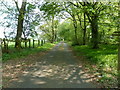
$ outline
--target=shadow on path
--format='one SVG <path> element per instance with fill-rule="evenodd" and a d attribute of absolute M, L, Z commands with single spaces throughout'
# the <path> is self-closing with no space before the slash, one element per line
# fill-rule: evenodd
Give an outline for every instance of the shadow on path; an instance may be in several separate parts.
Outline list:
<path fill-rule="evenodd" d="M 95 85 L 90 82 L 93 77 L 91 77 L 87 76 L 87 74 L 83 72 L 80 65 L 78 65 L 78 64 L 75 57 L 72 54 L 70 49 L 69 51 L 67 44 L 63 42 L 62 42 L 58 44 L 57 44 L 50 52 L 38 60 L 38 62 L 32 66 L 26 69 L 22 75 L 19 79 L 20 80 L 12 82 L 9 88 L 96 88 L 96 85 Z"/>

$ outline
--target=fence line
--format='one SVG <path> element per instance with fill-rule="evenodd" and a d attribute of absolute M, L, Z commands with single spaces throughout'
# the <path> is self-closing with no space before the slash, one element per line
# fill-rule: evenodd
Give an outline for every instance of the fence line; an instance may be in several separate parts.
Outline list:
<path fill-rule="evenodd" d="M 43 46 L 45 44 L 45 40 L 41 40 L 29 39 L 23 39 L 22 38 L 21 43 L 22 48 L 34 48 L 39 46 Z M 12 40 L 6 39 L 5 38 L 1 40 L 2 42 L 1 41 L 1 46 L 5 53 L 6 52 L 7 52 L 11 46 L 12 44 L 10 43 L 15 43 L 15 40 Z M 15 47 L 15 44 L 14 45 Z"/>

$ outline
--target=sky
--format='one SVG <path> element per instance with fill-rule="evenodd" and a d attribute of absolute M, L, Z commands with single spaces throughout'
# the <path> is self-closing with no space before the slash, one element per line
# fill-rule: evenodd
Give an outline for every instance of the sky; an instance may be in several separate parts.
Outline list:
<path fill-rule="evenodd" d="M 3 33 L 5 29 L 8 33 L 10 30 L 9 28 L 7 29 L 4 27 L 0 25 L 0 38 L 4 38 L 4 33 Z M 15 5 L 13 1 L 14 0 L 1 0 L 5 3 L 6 1 L 9 5 L 13 5 L 14 4 Z M 5 18 L 7 14 L 2 14 L 2 17 L 0 13 L 0 22 L 4 21 L 4 16 Z M 20 8 L 22 4 L 22 0 L 15 0 L 18 1 L 18 7 Z M 3 9 L 1 8 L 8 9 L 4 6 L 1 6 L 0 8 Z M 26 0 L 30 2 L 33 0 Z M 36 12 L 37 12 L 37 11 L 36 10 Z"/>
<path fill-rule="evenodd" d="M 3 35 L 4 28 L 2 27 L 0 27 L 0 38 L 4 38 L 4 33 Z"/>
<path fill-rule="evenodd" d="M 4 38 L 4 33 L 3 33 L 6 28 L 0 25 L 0 38 Z M 7 14 L 3 14 L 1 15 L 0 13 L 0 22 L 4 21 L 4 16 L 5 18 Z M 13 5 L 13 3 L 10 3 L 14 1 L 12 0 L 2 0 L 4 3 L 7 2 L 11 5 Z M 21 1 L 23 0 L 19 0 L 19 4 L 18 4 L 20 8 L 21 4 Z M 0 8 L 2 9 L 3 8 L 4 9 L 8 9 L 4 6 L 1 6 Z M 9 27 L 8 30 L 9 32 Z"/>
<path fill-rule="evenodd" d="M 4 38 L 4 34 L 3 33 L 5 28 L 1 26 L 0 26 L 0 38 Z M 8 2 L 9 4 L 13 5 L 14 3 L 13 0 L 1 0 L 2 1 Z M 3 14 L 2 16 L 0 15 L 0 22 L 4 20 L 4 18 L 6 16 L 6 14 Z M 22 5 L 22 0 L 17 0 L 18 1 L 18 5 L 20 9 L 21 6 Z M 32 1 L 39 1 L 42 2 L 43 0 L 26 0 L 30 2 Z M 104 1 L 114 1 L 114 2 L 119 0 L 104 0 Z M 55 1 L 55 0 L 46 0 L 46 1 Z M 64 19 L 61 19 L 61 22 L 63 22 L 64 21 Z M 5 8 L 5 7 L 2 7 L 0 6 L 0 8 Z M 69 1 L 74 1 L 74 0 L 69 0 Z M 103 0 L 98 0 L 98 1 L 103 1 Z M 56 1 L 60 1 L 60 0 L 56 0 Z M 36 12 L 39 12 L 36 10 Z M 68 0 L 66 0 L 67 2 Z M 8 29 L 8 31 L 10 30 Z M 36 29 L 38 29 L 36 28 Z M 61 0 L 62 1 L 62 0 Z M 12 2 L 13 2 L 13 3 Z"/>
<path fill-rule="evenodd" d="M 0 38 L 4 38 L 4 32 L 3 34 L 4 30 L 7 32 L 11 31 L 10 30 L 9 28 L 7 29 L 4 27 L 0 26 Z M 12 1 L 14 0 L 2 0 L 13 6 L 14 3 L 14 5 L 16 4 Z M 4 17 L 6 17 L 6 14 L 2 14 L 2 17 L 0 17 L 0 22 L 4 21 Z M 22 0 L 17 0 L 18 2 L 18 4 L 19 8 L 20 8 L 22 4 Z M 41 4 L 43 0 L 26 0 L 30 2 L 33 1 L 42 1 L 40 2 Z M 8 9 L 4 6 L 0 7 L 6 9 Z M 39 10 L 37 9 L 35 10 L 36 14 Z M 62 23 L 64 20 L 61 20 Z M 43 23 L 45 22 L 41 22 L 39 23 Z M 35 28 L 38 29 L 38 27 Z M 48 0 L 48 1 L 49 1 L 50 0 Z"/>
<path fill-rule="evenodd" d="M 3 35 L 4 27 L 0 26 L 0 38 L 4 38 L 4 33 Z M 1 17 L 0 15 L 0 23 L 3 19 L 3 16 Z"/>

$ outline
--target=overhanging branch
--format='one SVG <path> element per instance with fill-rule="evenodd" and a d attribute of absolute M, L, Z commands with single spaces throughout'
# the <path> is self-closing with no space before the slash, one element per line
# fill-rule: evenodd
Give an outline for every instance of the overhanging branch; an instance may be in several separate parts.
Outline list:
<path fill-rule="evenodd" d="M 15 3 L 18 11 L 20 12 L 20 10 L 18 6 L 18 2 L 14 0 Z"/>

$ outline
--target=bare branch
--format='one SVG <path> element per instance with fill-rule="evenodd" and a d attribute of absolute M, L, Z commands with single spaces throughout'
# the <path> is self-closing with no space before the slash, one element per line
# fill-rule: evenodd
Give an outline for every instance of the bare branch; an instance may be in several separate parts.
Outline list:
<path fill-rule="evenodd" d="M 18 11 L 20 12 L 20 10 L 18 6 L 18 2 L 14 0 L 15 3 Z"/>
<path fill-rule="evenodd" d="M 11 9 L 9 8 L 8 8 L 6 4 L 3 2 L 1 3 L 9 10 Z"/>

